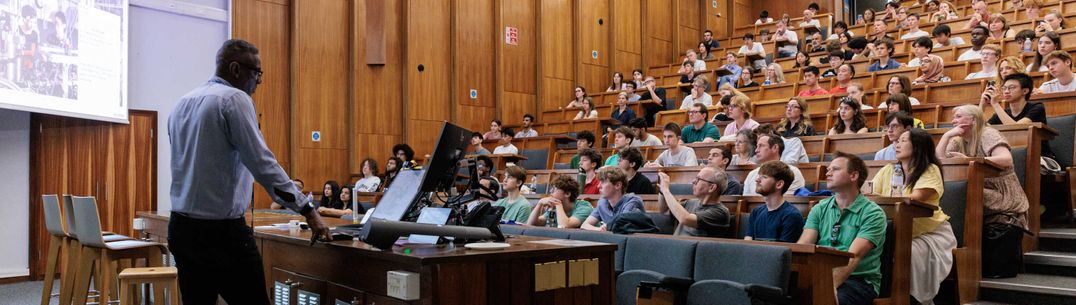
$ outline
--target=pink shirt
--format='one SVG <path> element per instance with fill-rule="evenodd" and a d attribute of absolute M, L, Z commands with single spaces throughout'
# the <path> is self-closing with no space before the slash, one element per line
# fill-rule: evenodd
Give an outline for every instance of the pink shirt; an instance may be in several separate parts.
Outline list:
<path fill-rule="evenodd" d="M 752 119 L 747 119 L 742 126 L 737 126 L 735 120 L 727 124 L 725 129 L 722 135 L 736 135 L 737 132 L 743 129 L 752 130 L 760 125 L 758 122 Z"/>

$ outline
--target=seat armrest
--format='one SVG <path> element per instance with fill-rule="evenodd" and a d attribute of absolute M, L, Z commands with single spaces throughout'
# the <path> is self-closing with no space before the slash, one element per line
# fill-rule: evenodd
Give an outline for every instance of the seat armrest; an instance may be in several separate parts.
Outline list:
<path fill-rule="evenodd" d="M 792 304 L 792 300 L 790 296 L 786 295 L 784 291 L 777 287 L 767 285 L 751 284 L 746 284 L 744 289 L 754 302 L 756 300 L 768 304 L 779 304 L 781 305 Z"/>

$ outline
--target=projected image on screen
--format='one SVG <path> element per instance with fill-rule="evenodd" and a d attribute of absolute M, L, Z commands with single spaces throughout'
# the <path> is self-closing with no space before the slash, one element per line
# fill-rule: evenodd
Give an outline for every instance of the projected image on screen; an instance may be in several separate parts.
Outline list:
<path fill-rule="evenodd" d="M 126 32 L 127 0 L 0 0 L 0 107 L 101 120 L 126 122 L 127 112 L 126 89 L 126 57 L 127 49 Z"/>

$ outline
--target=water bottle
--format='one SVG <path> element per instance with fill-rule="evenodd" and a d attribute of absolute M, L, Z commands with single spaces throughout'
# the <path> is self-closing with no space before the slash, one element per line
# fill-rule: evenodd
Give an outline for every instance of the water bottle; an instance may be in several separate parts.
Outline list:
<path fill-rule="evenodd" d="M 529 187 L 533 192 L 537 193 L 537 176 L 532 176 L 531 182 Z"/>
<path fill-rule="evenodd" d="M 856 20 L 856 24 L 862 24 L 864 22 L 863 18 L 863 14 L 858 14 Z"/>
<path fill-rule="evenodd" d="M 357 198 L 358 191 L 354 190 L 352 190 L 351 203 L 350 201 L 351 209 L 352 223 L 354 224 L 358 224 L 361 220 L 357 211 L 357 205 L 359 204 Z"/>
<path fill-rule="evenodd" d="M 547 209 L 546 214 L 546 226 L 554 228 L 558 227 L 557 222 L 557 217 L 554 206 Z"/>
<path fill-rule="evenodd" d="M 891 178 L 891 191 L 889 195 L 891 197 L 903 197 L 904 187 L 904 173 L 901 164 L 895 164 L 893 171 L 893 175 Z"/>
<path fill-rule="evenodd" d="M 1028 52 L 1032 52 L 1032 42 L 1030 38 L 1026 38 L 1023 44 L 1023 52 L 1027 53 Z"/>

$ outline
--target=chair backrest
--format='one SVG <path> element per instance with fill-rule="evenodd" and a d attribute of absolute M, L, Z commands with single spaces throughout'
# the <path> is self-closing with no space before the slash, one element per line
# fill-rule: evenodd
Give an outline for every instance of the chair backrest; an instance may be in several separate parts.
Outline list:
<path fill-rule="evenodd" d="M 528 158 L 527 160 L 522 160 L 519 165 L 526 169 L 531 170 L 539 170 L 547 168 L 548 150 L 544 149 L 523 149 L 520 153 Z"/>
<path fill-rule="evenodd" d="M 692 278 L 695 253 L 696 241 L 654 237 L 631 237 L 627 241 L 624 263 L 624 270 L 651 270 L 668 276 L 672 276 Z"/>
<path fill-rule="evenodd" d="M 1020 147 L 1011 149 L 1011 153 L 1013 161 L 1014 170 L 1019 180 L 1021 185 L 1025 185 L 1026 170 L 1027 172 L 1026 166 L 1027 162 L 1026 162 L 1028 155 L 1026 147 Z M 1037 172 L 1040 169 L 1032 169 Z"/>
<path fill-rule="evenodd" d="M 959 246 L 964 246 L 964 226 L 967 191 L 967 181 L 949 181 L 944 183 L 944 194 L 940 200 L 940 208 L 950 217 L 949 221 Z"/>
<path fill-rule="evenodd" d="M 45 221 L 46 230 L 53 236 L 66 236 L 62 222 L 62 214 L 59 200 L 57 195 L 53 194 L 48 195 L 42 195 L 43 206 L 43 210 Z"/>
<path fill-rule="evenodd" d="M 759 284 L 772 286 L 787 290 L 791 271 L 791 250 L 786 247 L 704 241 L 697 243 L 694 268 L 694 279 L 698 281 L 714 279 L 725 280 L 746 284 Z"/>
<path fill-rule="evenodd" d="M 570 239 L 588 241 L 616 244 L 618 248 L 615 252 L 615 257 L 614 270 L 618 272 L 618 273 L 624 270 L 624 256 L 627 240 L 627 236 L 608 232 L 597 232 L 582 230 L 573 230 L 570 234 Z"/>
<path fill-rule="evenodd" d="M 880 257 L 881 263 L 880 269 L 882 277 L 880 288 L 879 298 L 885 298 L 889 297 L 891 293 L 892 275 L 895 246 L 896 242 L 894 224 L 892 219 L 887 219 L 886 226 L 886 238 L 883 247 L 883 251 Z"/>
<path fill-rule="evenodd" d="M 553 165 L 553 169 L 571 169 L 570 166 L 570 164 L 560 163 L 554 163 Z"/>
<path fill-rule="evenodd" d="M 525 227 L 521 225 L 500 225 L 500 229 L 503 234 L 516 235 L 524 235 L 525 229 Z"/>
<path fill-rule="evenodd" d="M 564 239 L 570 239 L 570 234 L 568 230 L 548 228 L 542 227 L 529 227 L 525 230 L 524 235 L 531 236 L 535 236 L 551 238 Z"/>
<path fill-rule="evenodd" d="M 1074 144 L 1074 137 L 1076 137 L 1076 114 L 1064 115 L 1066 116 L 1048 118 L 1047 122 L 1049 126 L 1055 128 L 1058 132 L 1058 136 L 1054 137 L 1049 143 L 1050 149 L 1056 155 L 1056 160 L 1064 169 L 1073 165 Z"/>
<path fill-rule="evenodd" d="M 94 197 L 73 196 L 72 198 L 75 217 L 75 224 L 80 243 L 85 246 L 100 247 L 105 247 L 105 244 L 101 236 L 102 232 L 97 205 Z"/>
<path fill-rule="evenodd" d="M 63 219 L 68 237 L 78 239 L 77 228 L 75 225 L 75 218 L 72 200 L 72 195 L 68 194 L 63 194 L 62 210 L 65 213 L 62 213 Z"/>
<path fill-rule="evenodd" d="M 670 214 L 663 213 L 657 212 L 647 212 L 646 216 L 651 219 L 658 228 L 660 234 L 673 234 L 675 230 L 678 223 L 676 219 Z"/>

